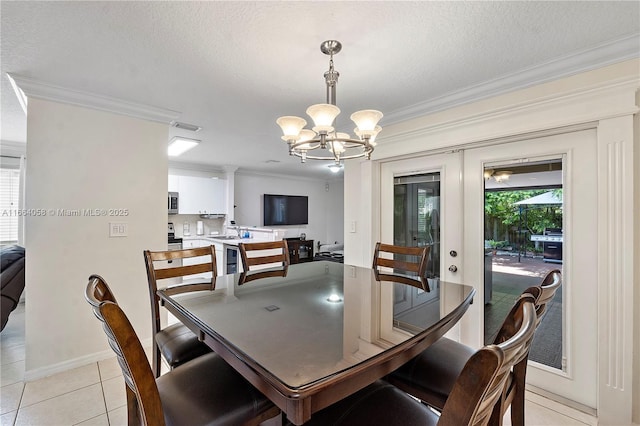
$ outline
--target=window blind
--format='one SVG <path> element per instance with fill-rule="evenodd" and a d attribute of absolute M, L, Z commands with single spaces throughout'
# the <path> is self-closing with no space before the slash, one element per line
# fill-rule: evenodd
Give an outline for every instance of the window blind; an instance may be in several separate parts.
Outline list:
<path fill-rule="evenodd" d="M 16 169 L 0 168 L 0 243 L 4 244 L 9 243 L 16 243 L 18 239 L 18 222 L 19 218 L 17 215 L 19 204 L 19 187 L 20 171 Z"/>

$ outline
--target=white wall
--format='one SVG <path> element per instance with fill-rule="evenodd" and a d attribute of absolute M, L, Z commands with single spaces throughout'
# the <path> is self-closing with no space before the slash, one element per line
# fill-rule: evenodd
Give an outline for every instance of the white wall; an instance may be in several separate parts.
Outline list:
<path fill-rule="evenodd" d="M 235 175 L 235 220 L 238 225 L 245 226 L 263 226 L 263 194 L 304 195 L 309 196 L 309 225 L 277 226 L 286 231 L 285 237 L 298 237 L 302 232 L 306 233 L 306 238 L 324 243 L 338 241 L 343 243 L 344 209 L 344 194 L 342 181 L 328 181 L 270 175 L 254 174 L 238 171 Z"/>
<path fill-rule="evenodd" d="M 109 353 L 106 337 L 98 320 L 83 297 L 89 274 L 97 273 L 105 278 L 142 339 L 149 339 L 151 334 L 149 295 L 142 253 L 144 249 L 166 249 L 167 139 L 168 125 L 65 104 L 30 98 L 28 108 L 27 139 L 26 209 L 46 209 L 47 216 L 29 216 L 26 225 L 26 378 L 31 379 L 92 361 Z M 107 209 L 107 215 L 91 216 L 63 216 L 51 213 L 50 209 Z M 127 222 L 128 237 L 109 238 L 109 222 Z M 128 209 L 127 216 L 108 216 L 108 209 Z"/>

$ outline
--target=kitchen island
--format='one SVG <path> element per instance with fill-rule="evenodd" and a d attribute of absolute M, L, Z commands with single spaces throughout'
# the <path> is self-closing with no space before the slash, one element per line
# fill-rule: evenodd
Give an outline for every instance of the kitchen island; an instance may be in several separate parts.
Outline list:
<path fill-rule="evenodd" d="M 227 227 L 228 233 L 223 235 L 216 234 L 188 236 L 183 236 L 183 248 L 193 248 L 214 245 L 216 253 L 217 273 L 218 276 L 228 274 L 242 272 L 242 265 L 240 259 L 238 245 L 241 243 L 249 243 L 281 240 L 284 234 L 284 230 L 241 226 Z M 243 238 L 239 235 L 249 232 L 249 238 Z M 193 264 L 200 262 L 194 258 Z"/>

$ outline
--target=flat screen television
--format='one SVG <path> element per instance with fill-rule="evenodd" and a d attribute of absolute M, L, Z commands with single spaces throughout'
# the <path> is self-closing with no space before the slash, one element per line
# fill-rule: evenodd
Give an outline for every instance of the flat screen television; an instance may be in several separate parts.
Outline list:
<path fill-rule="evenodd" d="M 263 213 L 264 226 L 293 225 L 299 225 L 308 224 L 308 196 L 302 196 L 264 194 L 263 207 Z"/>

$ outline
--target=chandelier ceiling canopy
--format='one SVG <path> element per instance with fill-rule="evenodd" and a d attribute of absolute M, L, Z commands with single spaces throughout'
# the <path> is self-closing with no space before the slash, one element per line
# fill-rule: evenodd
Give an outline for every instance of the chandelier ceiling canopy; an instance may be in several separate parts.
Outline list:
<path fill-rule="evenodd" d="M 341 42 L 334 40 L 327 40 L 321 44 L 321 51 L 325 54 L 330 56 L 329 69 L 324 75 L 326 83 L 327 103 L 311 105 L 306 111 L 307 115 L 312 119 L 314 125 L 311 130 L 304 128 L 308 122 L 303 118 L 295 116 L 282 116 L 275 121 L 281 128 L 283 132 L 282 139 L 289 145 L 289 154 L 300 157 L 303 163 L 308 159 L 321 160 L 332 160 L 339 166 L 342 160 L 363 157 L 369 160 L 376 144 L 375 139 L 381 128 L 378 124 L 383 115 L 379 110 L 363 110 L 353 113 L 350 117 L 356 126 L 354 130 L 356 138 L 352 138 L 349 134 L 336 131 L 333 124 L 340 110 L 336 105 L 336 87 L 339 74 L 334 68 L 333 55 L 339 53 L 342 47 Z"/>

